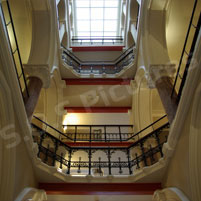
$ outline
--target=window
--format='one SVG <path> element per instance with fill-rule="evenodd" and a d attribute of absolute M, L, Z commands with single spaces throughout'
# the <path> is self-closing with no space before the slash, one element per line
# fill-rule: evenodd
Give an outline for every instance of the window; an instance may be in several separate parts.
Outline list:
<path fill-rule="evenodd" d="M 112 38 L 119 37 L 121 32 L 120 27 L 121 5 L 121 0 L 73 0 L 73 21 L 74 26 L 73 34 L 73 38 L 83 38 L 87 39 L 92 38 L 100 39 L 107 38 Z M 84 42 L 88 42 L 90 41 L 86 41 Z"/>

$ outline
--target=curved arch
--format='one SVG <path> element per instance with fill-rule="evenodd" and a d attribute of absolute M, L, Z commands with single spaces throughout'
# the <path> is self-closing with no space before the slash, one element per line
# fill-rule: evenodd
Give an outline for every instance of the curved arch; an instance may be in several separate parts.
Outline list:
<path fill-rule="evenodd" d="M 150 65 L 159 64 L 168 64 L 171 62 L 170 61 L 167 48 L 166 39 L 166 10 L 167 2 L 170 0 L 166 0 L 162 2 L 160 2 L 156 0 L 153 0 L 149 1 L 144 1 L 143 6 L 142 21 L 142 30 L 141 28 L 142 35 L 141 39 L 142 47 L 140 51 L 143 56 L 144 65 L 145 65 L 147 71 L 149 71 L 149 69 Z"/>

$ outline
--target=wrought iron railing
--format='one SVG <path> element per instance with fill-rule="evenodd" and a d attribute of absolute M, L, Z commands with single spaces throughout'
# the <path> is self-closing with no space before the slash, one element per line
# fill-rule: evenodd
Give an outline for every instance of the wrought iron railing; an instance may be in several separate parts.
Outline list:
<path fill-rule="evenodd" d="M 9 2 L 8 0 L 0 2 L 0 8 L 2 11 L 3 17 L 5 24 L 7 34 L 9 43 L 10 49 L 12 53 L 12 56 L 15 67 L 16 72 L 18 80 L 22 95 L 22 96 L 25 101 L 25 98 L 29 97 L 29 93 L 27 85 L 27 82 L 23 67 L 20 53 L 18 43 L 14 25 L 10 7 Z"/>
<path fill-rule="evenodd" d="M 112 142 L 119 141 L 117 142 L 127 141 L 128 138 L 132 137 L 133 133 L 133 125 L 63 125 L 64 130 L 64 134 L 68 136 L 74 140 L 74 142 L 82 141 L 86 141 L 107 142 Z"/>
<path fill-rule="evenodd" d="M 137 141 L 152 131 L 155 130 L 162 125 L 163 125 L 168 122 L 167 117 L 167 115 L 165 115 L 160 118 L 154 122 L 143 129 L 136 133 L 134 133 L 133 129 L 133 125 L 63 125 L 63 129 L 62 130 L 58 130 L 40 119 L 38 117 L 34 116 L 32 122 L 38 129 L 42 129 L 55 136 L 63 142 L 118 142 L 135 142 Z"/>
<path fill-rule="evenodd" d="M 182 92 L 187 76 L 189 69 L 190 65 L 192 64 L 195 67 L 192 63 L 192 59 L 196 43 L 199 33 L 201 25 L 201 13 L 199 9 L 198 13 L 199 11 L 199 18 L 197 22 L 197 25 L 194 24 L 194 20 L 198 2 L 198 0 L 194 0 L 194 5 L 187 32 L 185 40 L 184 45 L 180 59 L 177 72 L 172 91 L 171 98 L 175 93 L 176 90 L 177 94 L 177 98 L 178 102 L 179 102 Z M 193 32 L 194 30 L 194 35 L 192 38 L 188 36 L 192 35 L 191 34 L 191 30 Z M 190 50 L 187 50 L 187 46 L 189 45 L 190 42 L 191 44 Z M 186 58 L 187 56 L 187 60 Z"/>
<path fill-rule="evenodd" d="M 106 37 L 102 36 L 93 36 L 95 37 L 91 36 L 92 37 L 84 36 L 81 37 L 77 36 L 73 36 L 71 40 L 71 44 L 72 46 L 76 45 L 80 46 L 84 45 L 88 46 L 86 45 L 99 45 L 97 46 L 104 45 L 123 45 L 124 40 L 122 36 L 104 36 Z"/>
<path fill-rule="evenodd" d="M 137 141 L 127 147 L 118 146 L 110 145 L 99 147 L 95 147 L 91 145 L 86 145 L 85 147 L 75 146 L 70 146 L 66 143 L 58 139 L 58 136 L 51 134 L 37 126 L 32 123 L 34 141 L 38 144 L 38 157 L 45 163 L 51 166 L 55 166 L 61 171 L 67 174 L 76 175 L 93 175 L 97 176 L 110 175 L 131 175 L 137 169 L 154 164 L 163 156 L 162 147 L 167 140 L 168 133 L 169 123 L 167 123 L 141 138 Z"/>
<path fill-rule="evenodd" d="M 116 60 L 112 61 L 89 61 L 91 62 L 82 61 L 78 58 L 71 52 L 64 47 L 63 46 L 63 51 L 62 58 L 65 63 L 69 66 L 71 66 L 74 70 L 75 71 L 80 74 L 113 74 L 121 72 L 121 70 L 133 62 L 134 58 L 134 45 L 128 49 L 117 58 Z"/>

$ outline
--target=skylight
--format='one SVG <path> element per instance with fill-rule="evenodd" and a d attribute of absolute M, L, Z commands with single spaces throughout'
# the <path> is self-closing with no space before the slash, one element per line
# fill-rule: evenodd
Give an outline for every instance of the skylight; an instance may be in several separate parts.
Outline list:
<path fill-rule="evenodd" d="M 114 38 L 118 36 L 120 36 L 121 31 L 120 28 L 120 20 L 121 4 L 121 0 L 73 0 L 73 5 L 74 13 L 73 11 L 74 25 L 73 36 L 81 38 L 85 37 L 90 38 L 101 38 L 110 37 Z"/>

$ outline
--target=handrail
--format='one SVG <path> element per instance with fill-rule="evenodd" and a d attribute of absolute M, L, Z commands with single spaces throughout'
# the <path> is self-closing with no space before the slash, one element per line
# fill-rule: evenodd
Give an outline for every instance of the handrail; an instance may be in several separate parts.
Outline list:
<path fill-rule="evenodd" d="M 63 48 L 63 53 L 62 58 L 65 63 L 73 68 L 77 73 L 82 74 L 87 74 L 91 73 L 98 74 L 104 74 L 102 73 L 108 74 L 112 74 L 119 73 L 124 67 L 129 65 L 133 60 L 134 58 L 134 53 L 133 55 L 134 50 L 132 45 L 131 47 L 119 56 L 116 60 L 112 61 L 94 61 L 86 62 L 82 61 L 78 58 L 71 52 L 64 47 Z"/>
<path fill-rule="evenodd" d="M 119 60 L 121 59 L 123 55 L 128 54 L 130 54 L 132 51 L 134 46 L 135 46 L 134 44 L 130 47 L 119 56 L 114 60 L 110 61 L 83 61 L 81 60 L 70 51 L 65 47 L 62 45 L 60 46 L 64 49 L 64 53 L 66 50 L 66 53 L 70 54 L 69 56 L 73 59 L 74 59 L 75 62 L 81 65 L 85 65 L 98 64 L 104 64 L 113 65 L 111 64 L 115 65 L 119 62 L 120 62 Z M 126 57 L 124 55 L 124 58 L 123 59 Z"/>
<path fill-rule="evenodd" d="M 79 46 L 83 44 L 83 41 L 88 44 L 88 43 L 92 44 L 95 43 L 104 45 L 103 44 L 105 43 L 116 44 L 114 43 L 118 44 L 118 43 L 123 45 L 123 37 L 121 36 L 114 36 L 116 37 L 112 36 L 74 36 L 71 38 L 72 44 L 79 44 Z"/>
<path fill-rule="evenodd" d="M 172 93 L 171 92 L 171 97 L 172 99 L 174 92 L 175 94 L 175 90 L 178 78 L 180 77 L 180 72 L 183 59 L 185 53 L 188 57 L 184 73 L 183 77 L 182 78 L 181 77 L 182 81 L 179 87 L 177 99 L 179 100 L 181 96 L 182 91 L 186 78 L 189 66 L 190 65 L 193 53 L 198 34 L 199 34 L 199 30 L 201 26 L 201 14 L 198 21 L 197 26 L 193 25 L 194 14 L 195 14 L 196 9 L 198 0 L 195 0 L 193 8 L 192 13 L 189 24 L 187 31 L 183 48 L 179 63 L 177 72 L 173 86 Z M 194 36 L 193 43 L 192 41 L 191 49 L 189 53 L 186 52 L 186 48 L 190 33 L 192 27 L 196 29 Z"/>
<path fill-rule="evenodd" d="M 163 125 L 155 130 L 151 132 L 145 136 L 141 138 L 140 137 L 140 141 L 144 141 L 145 140 L 151 136 L 164 128 L 168 127 L 169 125 L 169 123 L 167 123 Z M 128 147 L 129 148 L 133 147 L 140 142 L 137 142 L 139 141 L 133 143 L 133 144 Z"/>
<path fill-rule="evenodd" d="M 151 127 L 158 122 L 168 116 L 166 115 L 163 116 L 151 124 L 146 127 L 135 134 L 126 140 L 129 140 L 133 138 L 141 133 L 147 129 Z"/>
<path fill-rule="evenodd" d="M 52 129 L 58 133 L 65 138 L 73 142 L 80 141 L 87 141 L 91 143 L 92 142 L 126 142 L 131 140 L 138 136 L 138 139 L 140 139 L 139 136 L 140 134 L 157 123 L 161 120 L 168 116 L 166 115 L 163 116 L 154 122 L 135 134 L 128 132 L 124 133 L 119 130 L 119 133 L 111 132 L 106 132 L 106 129 L 104 133 L 101 134 L 105 137 L 98 139 L 100 138 L 94 139 L 92 138 L 95 133 L 91 131 L 91 128 L 89 133 L 81 133 L 77 132 L 77 128 L 78 126 L 83 127 L 104 127 L 104 130 L 106 126 L 110 127 L 114 127 L 121 128 L 121 126 L 124 127 L 133 127 L 133 125 L 66 125 L 70 127 L 75 127 L 76 129 L 74 133 L 64 133 L 60 131 L 43 121 L 39 118 L 35 116 L 32 116 L 36 119 Z M 134 134 L 131 137 L 124 138 L 121 136 L 125 134 L 128 135 Z M 113 139 L 109 137 L 111 136 L 109 135 L 115 135 L 113 134 L 118 135 L 118 138 Z M 161 128 L 163 128 L 163 126 L 167 126 L 168 125 L 168 121 L 167 123 L 155 130 L 151 132 L 151 133 Z M 78 135 L 85 135 L 87 134 L 89 138 L 85 137 L 80 138 Z M 74 135 L 74 138 L 69 137 L 68 135 Z M 65 125 L 64 125 L 62 126 L 67 126 Z M 41 128 L 40 128 L 41 130 L 43 129 Z"/>
<path fill-rule="evenodd" d="M 53 127 L 45 122 L 39 118 L 35 116 L 33 116 L 33 117 L 41 122 L 55 131 L 59 133 L 59 134 L 64 136 L 70 140 L 74 140 L 73 139 L 67 136 L 62 132 Z M 33 125 L 35 126 L 39 128 L 39 127 L 34 124 Z M 41 130 L 43 129 L 41 128 L 40 128 Z"/>
<path fill-rule="evenodd" d="M 91 146 L 91 144 L 83 147 L 75 146 L 71 146 L 63 142 L 52 135 L 46 131 L 43 130 L 37 126 L 32 124 L 33 127 L 39 130 L 39 135 L 37 134 L 33 135 L 34 141 L 38 143 L 38 157 L 40 157 L 43 162 L 54 167 L 56 160 L 60 165 L 61 170 L 64 164 L 67 168 L 67 174 L 71 174 L 71 168 L 78 168 L 77 173 L 81 173 L 81 167 L 88 171 L 88 175 L 91 175 L 93 168 L 98 168 L 99 172 L 103 175 L 101 168 L 108 168 L 108 174 L 112 176 L 112 170 L 119 167 L 119 174 L 123 173 L 123 168 L 128 170 L 130 175 L 133 173 L 134 166 L 136 169 L 140 168 L 141 163 L 143 162 L 145 166 L 151 165 L 158 161 L 158 152 L 160 155 L 160 157 L 163 157 L 162 146 L 167 140 L 167 134 L 165 134 L 163 138 L 159 138 L 161 134 L 164 129 L 169 127 L 169 123 L 167 123 L 143 137 L 129 146 L 125 147 L 119 146 L 115 146 L 110 144 L 100 147 Z M 88 156 L 88 160 L 82 161 L 81 156 L 79 157 L 79 161 L 74 161 L 72 157 L 73 152 L 74 153 L 78 151 L 85 151 Z M 92 160 L 92 155 L 97 151 L 102 151 L 107 155 L 107 160 L 102 161 L 100 156 L 97 161 Z M 134 147 L 139 147 L 142 151 L 141 155 L 135 154 L 135 158 L 131 158 L 131 152 Z M 149 144 L 145 151 L 144 147 L 146 143 L 145 143 L 151 136 L 155 138 L 157 144 Z M 116 151 L 120 151 L 126 155 L 126 159 L 125 156 L 118 157 L 118 160 L 112 158 L 112 154 Z M 43 143 L 46 138 L 51 140 L 53 144 L 54 148 L 50 148 L 51 141 L 46 141 L 48 147 L 44 147 Z M 62 150 L 66 150 L 68 153 L 68 159 L 65 158 Z M 59 156 L 57 152 L 60 146 L 65 149 L 60 149 L 61 152 Z M 49 126 L 45 121 L 44 124 Z M 150 126 L 146 127 L 147 128 L 154 124 L 153 122 Z M 155 158 L 157 153 L 157 159 Z M 37 116 L 36 118 L 40 120 Z M 160 119 L 164 118 L 165 116 L 161 118 Z M 123 160 L 120 158 L 123 157 Z M 57 131 L 57 129 L 53 129 Z M 39 136 L 39 138 L 35 137 Z M 155 121 L 158 122 L 159 120 Z M 53 128 L 52 126 L 49 127 Z"/>
<path fill-rule="evenodd" d="M 88 125 L 84 124 L 86 125 L 80 125 L 82 124 L 78 125 L 77 124 L 75 125 L 67 125 L 63 124 L 63 128 L 65 126 L 73 127 L 77 126 L 78 127 L 101 127 L 105 126 L 110 127 L 120 127 L 118 126 L 123 127 L 132 127 L 134 126 L 129 124 L 129 125 L 124 124 L 120 125 L 122 124 L 118 125 L 120 124 L 116 125 L 111 125 L 107 124 L 101 125 L 103 124 L 97 125 L 93 124 L 95 125 Z"/>
<path fill-rule="evenodd" d="M 6 0 L 7 9 L 10 22 L 6 22 L 5 13 L 4 13 L 5 11 L 2 6 L 3 1 L 2 3 L 0 0 L 0 8 L 2 11 L 2 13 L 5 25 L 7 35 L 9 42 L 10 49 L 12 54 L 13 61 L 15 66 L 15 70 L 17 75 L 18 81 L 20 88 L 21 93 L 24 100 L 25 100 L 25 98 L 29 97 L 29 93 L 27 85 L 27 82 L 23 67 L 22 62 L 21 56 L 18 43 L 15 29 L 11 12 L 10 5 L 8 0 Z M 9 25 L 11 25 L 12 30 L 16 47 L 17 48 L 13 51 L 12 49 L 11 40 L 9 35 L 8 28 Z M 19 73 L 19 71 L 17 67 L 14 55 L 17 51 L 18 55 L 18 56 L 20 67 L 21 73 Z M 23 92 L 21 81 L 20 83 L 20 80 L 21 76 L 22 76 L 24 83 L 25 88 Z M 24 96 L 24 92 L 26 91 L 26 93 L 27 97 Z"/>
<path fill-rule="evenodd" d="M 45 131 L 39 127 L 34 124 L 32 124 L 33 127 L 39 130 L 44 133 L 46 133 L 44 134 L 52 138 L 56 141 L 58 141 L 59 140 L 61 145 L 62 145 L 68 148 L 68 149 L 72 149 L 70 148 L 72 147 L 64 143 L 54 136 L 46 131 Z M 33 134 L 33 136 L 34 136 L 34 135 Z"/>

